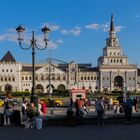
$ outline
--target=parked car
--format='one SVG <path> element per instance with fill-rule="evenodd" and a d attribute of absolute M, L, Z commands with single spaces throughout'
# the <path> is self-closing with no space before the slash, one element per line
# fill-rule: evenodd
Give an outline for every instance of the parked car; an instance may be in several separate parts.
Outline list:
<path fill-rule="evenodd" d="M 113 100 L 113 105 L 116 105 L 117 104 L 118 106 L 119 102 L 117 99 L 113 99 L 112 102 Z"/>
<path fill-rule="evenodd" d="M 54 104 L 57 106 L 62 106 L 64 104 L 62 100 L 58 99 L 56 99 L 55 101 L 54 99 Z"/>
<path fill-rule="evenodd" d="M 48 99 L 46 103 L 47 103 L 47 106 L 54 106 L 52 107 L 56 106 L 58 106 L 56 107 L 64 105 L 64 103 L 62 99 Z"/>
<path fill-rule="evenodd" d="M 3 107 L 4 105 L 4 100 L 0 99 L 0 107 Z"/>

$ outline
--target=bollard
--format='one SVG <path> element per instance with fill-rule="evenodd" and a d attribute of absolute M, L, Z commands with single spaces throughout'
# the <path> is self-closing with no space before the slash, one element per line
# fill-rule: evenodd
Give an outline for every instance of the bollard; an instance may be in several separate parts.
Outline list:
<path fill-rule="evenodd" d="M 50 114 L 54 114 L 53 109 L 51 109 L 50 112 Z"/>
<path fill-rule="evenodd" d="M 120 112 L 120 108 L 121 107 L 117 106 L 116 111 L 117 114 L 121 113 Z"/>
<path fill-rule="evenodd" d="M 135 113 L 136 112 L 135 107 L 136 106 L 132 106 L 132 113 Z"/>

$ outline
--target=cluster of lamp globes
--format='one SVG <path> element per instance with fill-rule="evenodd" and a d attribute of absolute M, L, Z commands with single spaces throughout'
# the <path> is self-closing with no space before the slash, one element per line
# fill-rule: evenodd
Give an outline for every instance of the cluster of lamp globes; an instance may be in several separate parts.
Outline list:
<path fill-rule="evenodd" d="M 21 44 L 21 43 L 23 40 L 23 33 L 25 30 L 25 28 L 20 25 L 16 28 L 17 34 L 18 32 L 18 36 L 17 41 L 18 39 L 20 46 Z M 40 30 L 43 32 L 44 36 L 44 41 L 47 48 L 47 42 L 50 40 L 47 38 L 47 34 L 51 31 L 50 28 L 49 29 L 46 25 Z M 32 31 L 32 36 L 31 43 L 35 43 L 36 41 L 34 38 L 34 31 Z"/>

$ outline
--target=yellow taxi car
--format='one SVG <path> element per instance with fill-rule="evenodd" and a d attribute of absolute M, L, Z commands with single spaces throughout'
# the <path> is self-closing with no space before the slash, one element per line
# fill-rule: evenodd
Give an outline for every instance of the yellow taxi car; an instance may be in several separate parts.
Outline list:
<path fill-rule="evenodd" d="M 116 99 L 114 99 L 112 100 L 113 104 L 114 105 L 118 105 L 119 103 L 120 102 Z"/>
<path fill-rule="evenodd" d="M 4 106 L 4 102 L 1 98 L 0 100 L 0 107 L 3 107 Z"/>
<path fill-rule="evenodd" d="M 62 106 L 63 104 L 63 100 L 57 99 L 55 101 L 54 99 L 54 104 L 57 106 Z"/>

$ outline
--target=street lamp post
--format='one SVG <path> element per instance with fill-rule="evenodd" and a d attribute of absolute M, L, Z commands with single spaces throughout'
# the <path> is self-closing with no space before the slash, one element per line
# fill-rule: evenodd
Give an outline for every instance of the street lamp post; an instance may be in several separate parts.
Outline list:
<path fill-rule="evenodd" d="M 43 48 L 42 46 L 41 48 L 37 46 L 36 42 L 38 41 L 36 40 L 34 35 L 34 31 L 32 31 L 32 37 L 30 41 L 31 43 L 29 46 L 25 47 L 22 46 L 22 43 L 23 39 L 22 34 L 25 30 L 25 28 L 20 25 L 16 28 L 17 34 L 18 32 L 18 37 L 17 39 L 19 43 L 19 45 L 22 49 L 27 50 L 32 49 L 32 88 L 31 93 L 30 102 L 35 104 L 37 107 L 38 102 L 38 98 L 35 92 L 35 49 L 42 50 L 46 49 L 47 47 L 48 41 L 49 41 L 47 37 L 47 33 L 50 32 L 50 29 L 46 26 L 41 29 L 44 34 L 44 40 L 45 44 Z"/>

